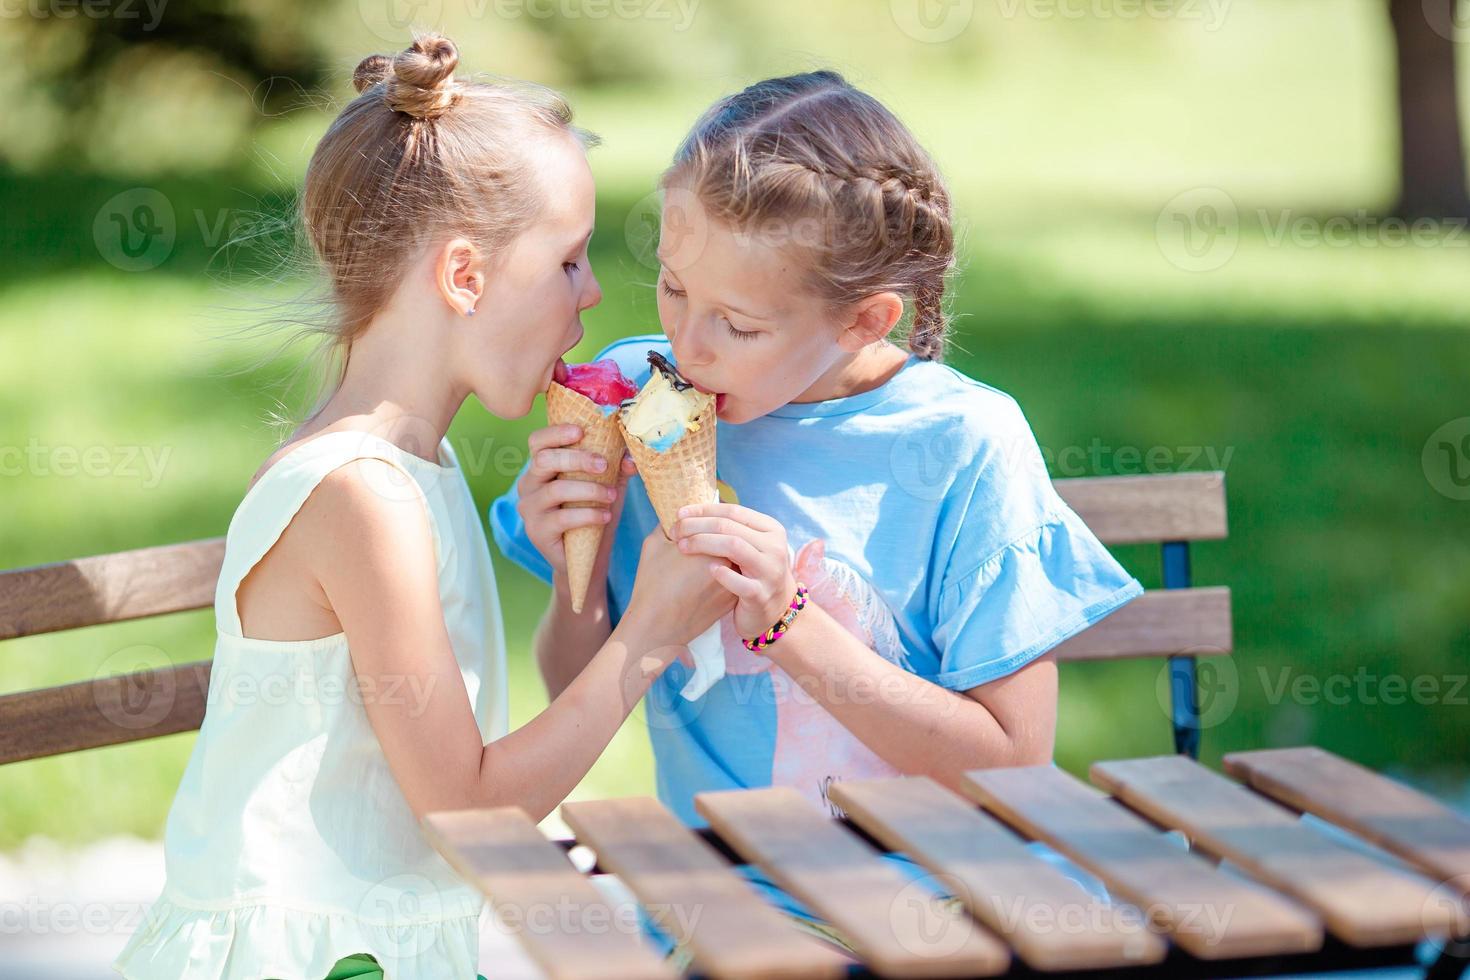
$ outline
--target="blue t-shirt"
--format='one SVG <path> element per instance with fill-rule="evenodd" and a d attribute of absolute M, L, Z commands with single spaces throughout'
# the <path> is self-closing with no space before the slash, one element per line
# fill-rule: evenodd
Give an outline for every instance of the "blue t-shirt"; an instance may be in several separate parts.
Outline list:
<path fill-rule="evenodd" d="M 944 688 L 963 691 L 1008 675 L 1141 593 L 1141 588 L 1057 494 L 1049 480 L 1034 434 L 1011 396 L 940 364 L 913 358 L 880 388 L 845 398 L 785 406 L 750 423 L 718 425 L 718 470 L 722 497 L 776 518 L 787 531 L 797 578 L 808 586 L 813 600 L 877 654 Z M 824 806 L 831 781 L 896 775 L 895 771 L 831 716 L 811 692 L 796 684 L 767 658 L 745 651 L 728 615 L 723 623 L 727 675 L 693 702 L 679 696 L 691 666 L 676 660 L 652 686 L 645 709 L 655 759 L 658 796 L 683 822 L 700 827 L 692 797 L 706 791 L 788 784 Z M 633 478 L 614 542 L 608 584 L 611 615 L 615 622 L 630 601 L 642 540 L 657 527 L 657 517 L 639 479 Z M 551 569 L 526 536 L 514 489 L 489 508 L 492 534 L 505 556 L 549 582 Z M 649 377 L 648 350 L 673 358 L 666 337 L 653 335 L 620 340 L 603 352 L 640 386 Z"/>

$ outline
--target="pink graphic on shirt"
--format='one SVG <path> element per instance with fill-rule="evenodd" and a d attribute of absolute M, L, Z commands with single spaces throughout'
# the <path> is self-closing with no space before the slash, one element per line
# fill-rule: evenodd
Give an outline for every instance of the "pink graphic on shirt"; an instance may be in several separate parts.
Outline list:
<path fill-rule="evenodd" d="M 858 692 L 840 690 L 824 678 L 805 678 L 805 688 L 767 658 L 746 650 L 733 624 L 732 615 L 722 620 L 727 675 L 751 675 L 768 672 L 778 715 L 771 784 L 793 787 L 821 805 L 827 806 L 826 789 L 834 780 L 874 778 L 898 775 L 898 771 L 871 751 L 824 707 L 816 695 L 834 698 L 877 697 L 876 689 L 870 686 Z M 870 649 L 904 669 L 911 669 L 901 647 L 895 619 L 877 591 L 853 568 L 825 555 L 825 542 L 813 539 L 797 551 L 793 566 L 796 578 L 808 587 L 812 601 Z M 737 685 L 735 692 L 756 698 L 759 688 L 734 676 L 726 681 Z"/>

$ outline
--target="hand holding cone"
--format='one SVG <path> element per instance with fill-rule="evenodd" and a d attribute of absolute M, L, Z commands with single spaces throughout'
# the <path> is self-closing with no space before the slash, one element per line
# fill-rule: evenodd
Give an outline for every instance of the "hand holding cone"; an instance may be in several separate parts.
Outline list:
<path fill-rule="evenodd" d="M 635 390 L 611 361 L 568 367 L 565 384 L 554 380 L 546 394 L 548 421 L 550 425 L 573 424 L 581 428 L 583 437 L 573 448 L 600 456 L 607 464 L 600 474 L 576 473 L 563 476 L 611 487 L 618 483 L 625 446 L 624 439 L 616 419 L 615 408 Z M 600 524 L 570 529 L 563 536 L 573 611 L 578 614 L 582 611 L 596 560 L 606 528 Z M 565 507 L 596 507 L 594 503 L 568 503 Z"/>

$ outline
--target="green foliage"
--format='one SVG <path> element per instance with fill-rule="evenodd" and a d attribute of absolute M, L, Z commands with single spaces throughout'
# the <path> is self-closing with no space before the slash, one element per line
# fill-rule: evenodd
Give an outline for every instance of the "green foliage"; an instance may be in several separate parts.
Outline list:
<path fill-rule="evenodd" d="M 1007 5 L 977 5 L 976 24 L 952 44 L 923 44 L 895 33 L 887 4 L 705 3 L 680 35 L 655 21 L 550 23 L 443 3 L 444 28 L 461 41 L 466 64 L 569 86 L 580 120 L 606 138 L 592 157 L 600 198 L 592 261 L 607 294 L 576 357 L 618 336 L 658 329 L 649 270 L 629 250 L 624 231 L 685 128 L 710 100 L 764 74 L 834 64 L 889 102 L 929 146 L 954 186 L 964 251 L 955 291 L 956 366 L 1017 396 L 1059 475 L 1224 467 L 1232 535 L 1193 548 L 1195 581 L 1234 589 L 1237 655 L 1205 676 L 1206 753 L 1309 740 L 1370 763 L 1463 780 L 1470 771 L 1470 692 L 1454 687 L 1470 656 L 1470 549 L 1464 531 L 1467 504 L 1438 491 L 1423 450 L 1440 425 L 1467 416 L 1470 298 L 1463 288 L 1466 246 L 1451 229 L 1430 229 L 1427 243 L 1392 245 L 1378 232 L 1336 244 L 1308 234 L 1345 215 L 1359 228 L 1394 195 L 1392 73 L 1381 10 L 1374 4 L 1236 2 L 1216 31 L 1184 21 L 1004 17 Z M 246 88 L 211 90 L 200 62 L 180 76 L 148 64 L 176 90 L 77 115 L 13 67 L 24 57 L 64 66 L 74 55 L 66 28 L 41 35 L 23 23 L 0 34 L 0 141 L 9 162 L 0 181 L 0 465 L 0 568 L 221 534 L 274 435 L 264 421 L 293 360 L 263 360 L 275 341 L 232 334 L 298 289 L 259 281 L 290 243 L 272 230 L 264 249 L 218 252 L 225 240 L 286 220 L 308 154 L 358 57 L 397 46 L 363 19 L 370 5 L 330 4 L 280 15 L 283 51 L 320 50 L 323 91 L 300 90 L 297 110 L 260 115 Z M 0 849 L 40 832 L 76 842 L 122 831 L 158 834 L 193 735 L 0 768 Z M 1097 758 L 1170 750 L 1156 662 L 1074 665 L 1064 670 L 1058 760 L 1074 770 Z M 212 618 L 203 612 L 0 644 L 0 693 L 89 678 L 120 652 L 143 646 L 180 663 L 210 655 Z M 1223 188 L 1237 209 L 1235 251 L 1219 267 L 1192 273 L 1171 262 L 1160 224 L 1173 197 L 1194 187 Z M 470 403 L 450 430 L 482 506 L 508 486 L 534 418 L 506 424 Z M 173 216 L 174 242 L 145 272 L 122 272 L 106 238 L 110 202 L 140 190 L 161 196 Z M 546 591 L 526 574 L 498 565 L 509 630 L 514 720 L 527 721 L 546 701 L 526 648 Z M 647 737 L 633 721 L 578 790 L 589 797 L 652 791 Z M 64 167 L 43 165 L 48 137 L 75 123 L 88 137 Z M 1150 586 L 1158 584 L 1157 549 L 1126 548 L 1119 557 Z M 1392 677 L 1438 681 L 1437 697 L 1395 704 Z M 81 470 L 88 451 L 106 463 L 93 476 Z"/>

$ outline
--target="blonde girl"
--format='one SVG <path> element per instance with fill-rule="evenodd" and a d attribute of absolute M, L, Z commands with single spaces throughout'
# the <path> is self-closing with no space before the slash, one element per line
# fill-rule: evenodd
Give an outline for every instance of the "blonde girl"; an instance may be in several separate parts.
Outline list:
<path fill-rule="evenodd" d="M 508 734 L 504 638 L 490 555 L 471 495 L 444 433 L 469 395 L 502 419 L 524 416 L 582 333 L 580 314 L 601 299 L 587 260 L 594 192 L 581 134 L 561 97 L 532 85 L 456 81 L 457 49 L 448 39 L 430 34 L 393 58 L 370 56 L 356 70 L 357 97 L 337 118 L 312 155 L 302 197 L 302 221 L 337 303 L 334 343 L 344 366 L 326 402 L 261 466 L 230 524 L 215 605 L 218 633 L 205 720 L 167 821 L 165 889 L 115 965 L 129 978 L 172 978 L 475 977 L 482 900 L 428 845 L 417 822 L 430 811 L 515 804 L 540 820 L 578 783 L 646 688 L 686 642 L 732 607 L 728 594 L 659 535 L 650 536 L 636 587 L 618 625 L 585 654 L 585 667 L 532 722 Z"/>

